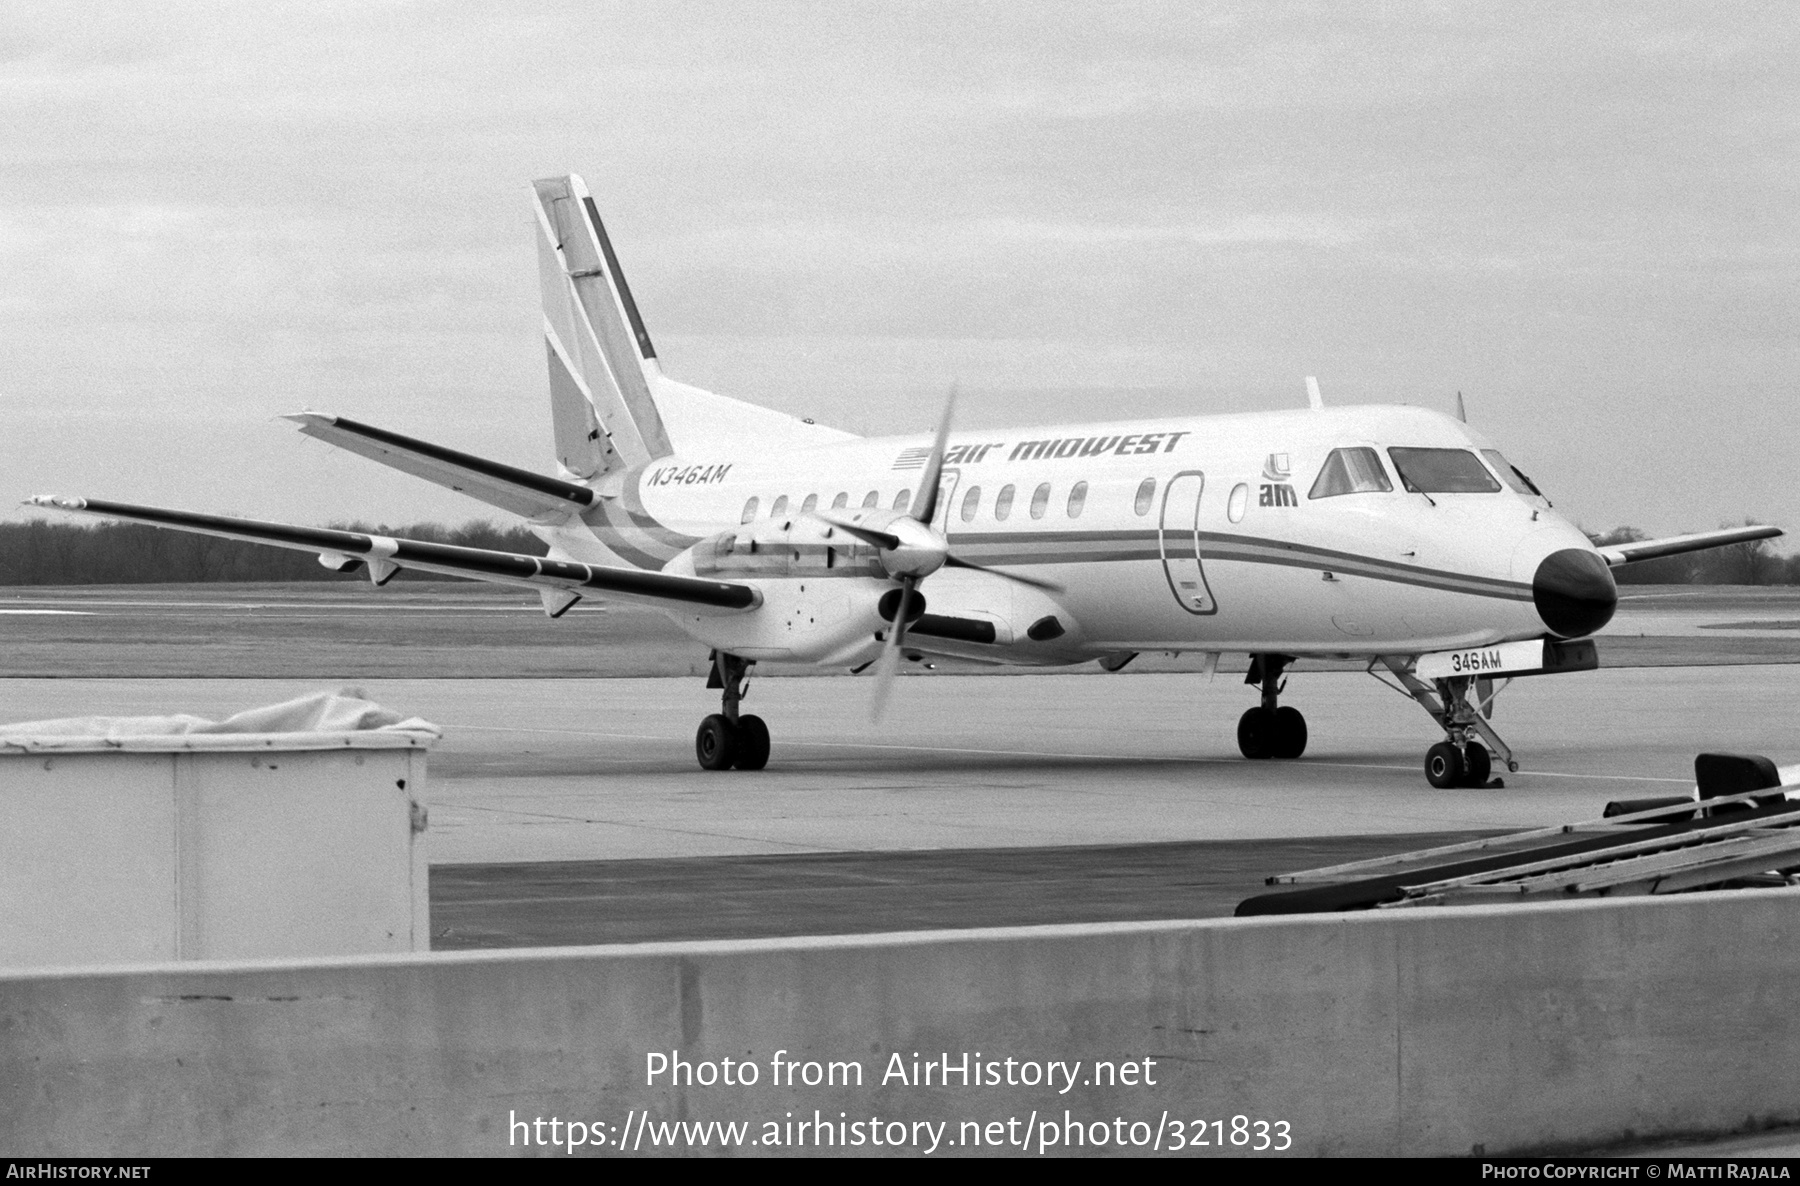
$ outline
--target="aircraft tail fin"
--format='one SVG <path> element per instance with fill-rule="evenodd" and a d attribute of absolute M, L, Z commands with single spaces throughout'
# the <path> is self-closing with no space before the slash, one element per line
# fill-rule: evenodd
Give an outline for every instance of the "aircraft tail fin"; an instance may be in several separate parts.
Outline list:
<path fill-rule="evenodd" d="M 559 463 L 572 476 L 585 480 L 671 454 L 673 449 L 652 392 L 652 382 L 659 376 L 654 349 L 590 195 L 579 175 L 535 180 L 540 274 L 556 448 Z"/>

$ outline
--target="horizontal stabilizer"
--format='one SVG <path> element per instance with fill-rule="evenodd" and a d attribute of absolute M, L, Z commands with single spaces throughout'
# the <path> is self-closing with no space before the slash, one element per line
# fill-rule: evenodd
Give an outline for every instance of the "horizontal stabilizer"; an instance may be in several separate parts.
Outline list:
<path fill-rule="evenodd" d="M 1696 551 L 1782 536 L 1785 532 L 1773 526 L 1757 525 L 1669 537 L 1657 540 L 1636 541 L 1600 546 L 1596 549 L 1608 565 L 1613 567 Z"/>
<path fill-rule="evenodd" d="M 621 599 L 666 606 L 673 604 L 745 611 L 761 604 L 761 593 L 753 586 L 657 572 L 589 564 L 332 529 L 295 526 L 88 499 L 40 496 L 29 499 L 29 505 L 139 522 L 172 529 L 317 553 L 327 566 L 342 571 L 364 564 L 377 584 L 384 583 L 396 569 L 412 569 L 484 581 L 555 590 L 593 589 Z M 548 599 L 545 608 L 554 615 L 574 603 L 570 599 Z"/>
<path fill-rule="evenodd" d="M 335 416 L 304 412 L 284 417 L 299 424 L 301 433 L 532 520 L 558 519 L 593 503 L 596 495 L 589 488 Z"/>

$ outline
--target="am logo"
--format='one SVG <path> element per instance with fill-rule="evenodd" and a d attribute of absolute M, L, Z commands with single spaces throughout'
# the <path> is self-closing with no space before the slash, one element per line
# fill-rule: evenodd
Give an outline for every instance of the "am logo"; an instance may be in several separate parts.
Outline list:
<path fill-rule="evenodd" d="M 1292 486 L 1281 483 L 1265 483 L 1260 485 L 1259 507 L 1295 507 L 1299 506 L 1297 494 Z"/>

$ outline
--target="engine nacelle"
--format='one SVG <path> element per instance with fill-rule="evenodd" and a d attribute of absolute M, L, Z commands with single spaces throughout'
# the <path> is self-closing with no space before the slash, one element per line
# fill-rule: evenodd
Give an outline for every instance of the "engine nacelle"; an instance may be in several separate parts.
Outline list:
<path fill-rule="evenodd" d="M 790 519 L 756 522 L 703 539 L 672 559 L 663 571 L 724 580 L 776 577 L 816 576 L 838 578 L 858 576 L 886 579 L 888 574 L 880 559 L 879 549 L 808 515 Z"/>
<path fill-rule="evenodd" d="M 905 548 L 883 549 L 813 517 L 755 522 L 703 539 L 669 561 L 664 572 L 726 580 L 755 580 L 764 601 L 749 612 L 670 611 L 688 633 L 716 648 L 747 658 L 854 667 L 877 657 L 902 593 L 887 564 L 906 560 Z M 1080 659 L 1080 629 L 1052 596 L 996 575 L 959 568 L 943 568 L 927 578 L 908 607 L 909 648 L 1008 662 L 1058 664 Z M 861 528 L 898 536 L 898 512 L 869 512 L 853 521 Z"/>
<path fill-rule="evenodd" d="M 746 658 L 856 666 L 875 657 L 881 648 L 880 633 L 887 625 L 880 612 L 883 597 L 899 591 L 885 577 L 851 576 L 817 576 L 759 582 L 763 603 L 752 611 L 719 616 L 678 610 L 681 627 L 710 646 Z"/>

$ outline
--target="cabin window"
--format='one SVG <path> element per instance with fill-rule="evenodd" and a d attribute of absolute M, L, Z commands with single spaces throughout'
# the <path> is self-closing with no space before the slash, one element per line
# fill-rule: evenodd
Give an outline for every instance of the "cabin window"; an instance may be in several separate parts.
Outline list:
<path fill-rule="evenodd" d="M 1508 462 L 1499 450 L 1482 450 L 1482 455 L 1488 460 L 1494 470 L 1505 483 L 1518 493 L 1539 498 L 1544 497 L 1529 477 Z"/>
<path fill-rule="evenodd" d="M 1144 479 L 1139 485 L 1134 498 L 1134 512 L 1141 517 L 1149 512 L 1153 504 L 1157 480 L 1153 477 Z"/>
<path fill-rule="evenodd" d="M 974 519 L 978 510 L 981 496 L 981 488 L 977 486 L 971 486 L 963 497 L 960 513 L 961 519 L 965 522 L 969 522 Z"/>
<path fill-rule="evenodd" d="M 1046 511 L 1051 491 L 1051 485 L 1046 482 L 1037 487 L 1033 494 L 1029 509 L 1030 517 L 1034 519 L 1042 519 Z"/>
<path fill-rule="evenodd" d="M 1084 481 L 1076 483 L 1071 489 L 1067 504 L 1067 514 L 1069 518 L 1075 518 L 1080 516 L 1083 510 L 1088 490 L 1088 484 Z"/>
<path fill-rule="evenodd" d="M 1392 486 L 1375 449 L 1367 447 L 1338 448 L 1331 452 L 1309 492 L 1309 500 L 1366 492 L 1392 492 Z"/>
<path fill-rule="evenodd" d="M 861 504 L 863 508 L 868 509 L 877 507 L 879 502 L 879 495 L 878 491 L 871 490 L 865 496 Z"/>
<path fill-rule="evenodd" d="M 1229 521 L 1235 524 L 1241 522 L 1246 512 L 1248 502 L 1249 488 L 1246 483 L 1238 483 L 1233 487 L 1228 498 L 1227 513 Z"/>
<path fill-rule="evenodd" d="M 1009 517 L 1015 493 L 1015 487 L 1009 483 L 1001 489 L 997 495 L 994 507 L 994 516 L 997 521 L 1004 521 Z"/>
<path fill-rule="evenodd" d="M 755 518 L 759 505 L 759 499 L 753 495 L 747 501 L 743 509 L 740 522 L 747 525 Z"/>
<path fill-rule="evenodd" d="M 819 500 L 819 496 L 815 493 L 807 496 L 803 502 L 801 509 L 802 513 L 810 513 L 815 509 Z"/>
<path fill-rule="evenodd" d="M 848 496 L 847 492 L 840 492 L 834 499 L 831 505 L 831 509 L 842 509 L 847 507 L 848 500 Z"/>
<path fill-rule="evenodd" d="M 1500 491 L 1501 487 L 1473 453 L 1465 449 L 1392 447 L 1388 451 L 1406 491 L 1424 493 L 1492 493 Z"/>
<path fill-rule="evenodd" d="M 772 504 L 770 514 L 772 519 L 781 519 L 786 512 L 789 502 L 788 496 L 784 495 L 777 498 L 776 501 Z"/>
<path fill-rule="evenodd" d="M 903 512 L 907 510 L 910 504 L 911 492 L 909 489 L 903 489 L 896 496 L 891 509 L 897 512 Z"/>

